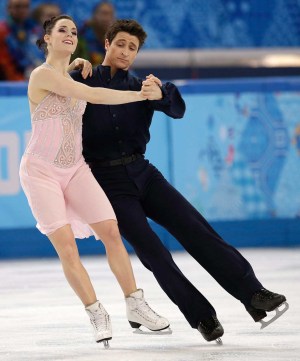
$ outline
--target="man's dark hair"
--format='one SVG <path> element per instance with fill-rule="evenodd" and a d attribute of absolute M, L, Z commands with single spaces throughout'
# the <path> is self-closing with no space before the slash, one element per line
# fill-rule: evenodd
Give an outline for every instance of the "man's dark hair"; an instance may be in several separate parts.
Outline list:
<path fill-rule="evenodd" d="M 109 28 L 105 35 L 105 39 L 109 39 L 108 40 L 110 44 L 119 32 L 125 32 L 137 37 L 139 41 L 139 50 L 143 45 L 147 36 L 146 32 L 144 30 L 140 24 L 136 21 L 131 19 L 127 20 L 126 19 L 122 19 L 120 20 L 116 20 Z"/>

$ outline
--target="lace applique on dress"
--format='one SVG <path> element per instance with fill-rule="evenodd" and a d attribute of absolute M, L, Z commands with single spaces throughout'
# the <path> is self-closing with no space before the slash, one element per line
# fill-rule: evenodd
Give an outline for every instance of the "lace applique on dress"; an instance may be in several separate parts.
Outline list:
<path fill-rule="evenodd" d="M 32 114 L 32 135 L 25 153 L 35 155 L 62 168 L 67 168 L 72 166 L 77 163 L 82 156 L 82 118 L 86 105 L 86 101 L 78 100 L 72 106 L 72 98 L 60 96 L 54 93 L 49 93 L 37 107 Z"/>
<path fill-rule="evenodd" d="M 64 136 L 56 157 L 54 161 L 55 164 L 61 167 L 68 167 L 76 162 L 76 156 L 77 152 L 82 153 L 82 148 L 81 143 L 78 149 L 77 140 L 79 133 L 81 141 L 82 125 L 82 113 L 78 113 L 78 102 L 77 100 L 72 110 L 71 108 L 71 98 L 70 101 L 69 108 L 70 106 L 70 112 L 64 113 L 61 116 L 61 124 L 63 131 Z M 69 117 L 70 113 L 74 116 Z"/>

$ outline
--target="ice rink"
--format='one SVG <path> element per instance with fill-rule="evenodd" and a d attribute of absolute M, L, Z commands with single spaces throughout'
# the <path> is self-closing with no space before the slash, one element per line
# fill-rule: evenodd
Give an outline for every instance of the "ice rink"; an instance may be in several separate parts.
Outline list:
<path fill-rule="evenodd" d="M 218 361 L 293 361 L 300 360 L 300 248 L 290 248 L 288 249 L 241 249 L 242 254 L 250 261 L 258 277 L 266 288 L 286 295 L 290 308 L 278 321 L 261 331 L 260 325 L 253 322 L 241 303 L 227 293 L 186 253 L 174 253 L 173 257 L 184 273 L 192 282 L 212 303 L 225 330 L 222 346 L 206 342 L 197 330 L 191 328 L 176 306 L 165 295 L 150 272 L 144 268 L 135 256 L 131 256 L 138 286 L 144 289 L 147 301 L 158 312 L 170 320 L 173 335 L 141 335 L 133 333 L 126 318 L 125 311 L 125 303 L 120 289 L 108 267 L 106 260 L 103 256 L 83 257 L 83 262 L 89 273 L 99 298 L 111 315 L 113 326 L 113 338 L 110 342 L 110 349 L 105 350 L 103 345 L 94 342 L 88 318 L 81 304 L 65 280 L 59 261 L 55 259 L 12 261 L 0 261 L 0 361 L 36 360 L 41 361 L 52 360 L 111 361 Z"/>

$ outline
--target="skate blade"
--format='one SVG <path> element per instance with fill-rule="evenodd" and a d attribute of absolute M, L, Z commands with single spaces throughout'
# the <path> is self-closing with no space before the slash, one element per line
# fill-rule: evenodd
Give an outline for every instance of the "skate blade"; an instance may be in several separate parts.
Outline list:
<path fill-rule="evenodd" d="M 223 345 L 222 339 L 220 338 L 218 338 L 214 341 L 218 344 L 216 345 L 221 345 L 219 346 Z"/>
<path fill-rule="evenodd" d="M 110 347 L 108 340 L 104 340 L 103 343 L 105 349 L 109 349 Z"/>
<path fill-rule="evenodd" d="M 261 328 L 259 329 L 263 329 L 265 328 L 276 320 L 284 314 L 289 308 L 289 304 L 286 302 L 283 303 L 275 309 L 276 313 L 271 319 L 267 321 L 262 320 L 258 321 L 261 323 Z M 284 306 L 284 308 L 280 310 L 279 308 L 280 306 Z"/>
<path fill-rule="evenodd" d="M 156 331 L 152 331 L 147 329 L 145 332 L 143 329 L 138 328 L 136 329 L 132 332 L 136 334 L 151 335 L 157 335 L 161 336 L 164 335 L 168 335 L 172 334 L 172 332 L 171 328 L 163 329 L 165 330 Z"/>
<path fill-rule="evenodd" d="M 95 342 L 99 343 L 103 343 L 105 349 L 109 349 L 110 348 L 109 341 L 110 339 L 111 341 L 112 337 L 105 339 L 103 339 Z"/>

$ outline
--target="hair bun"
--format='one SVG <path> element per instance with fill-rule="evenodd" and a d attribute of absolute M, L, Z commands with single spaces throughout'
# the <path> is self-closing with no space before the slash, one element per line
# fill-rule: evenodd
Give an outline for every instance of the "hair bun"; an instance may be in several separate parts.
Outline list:
<path fill-rule="evenodd" d="M 43 29 L 46 30 L 48 26 L 51 22 L 52 19 L 48 19 L 47 21 L 46 19 L 43 25 Z"/>
<path fill-rule="evenodd" d="M 38 39 L 36 42 L 36 46 L 37 44 L 38 48 L 42 49 L 45 44 L 46 44 L 43 38 Z"/>

